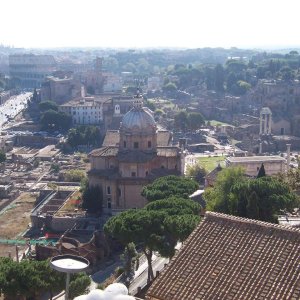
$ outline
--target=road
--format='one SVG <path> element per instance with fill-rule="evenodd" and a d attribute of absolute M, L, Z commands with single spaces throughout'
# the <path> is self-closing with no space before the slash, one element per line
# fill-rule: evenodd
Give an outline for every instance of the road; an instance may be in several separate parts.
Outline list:
<path fill-rule="evenodd" d="M 147 262 L 145 262 L 146 266 L 142 272 L 132 281 L 129 287 L 129 293 L 130 295 L 134 295 L 137 294 L 138 290 L 139 287 L 143 288 L 144 287 L 147 285 L 148 273 L 148 269 Z M 154 276 L 156 276 L 156 272 L 159 271 L 161 271 L 164 267 L 169 261 L 169 258 L 166 258 L 158 256 L 153 260 L 152 264 Z"/>
<path fill-rule="evenodd" d="M 29 100 L 32 95 L 32 93 L 31 92 L 27 92 L 19 95 L 13 96 L 2 105 L 0 107 L 0 127 L 5 127 L 3 126 L 8 120 L 12 119 L 18 114 L 25 108 L 26 108 L 28 100 Z"/>
<path fill-rule="evenodd" d="M 108 266 L 104 266 L 102 270 L 100 270 L 92 275 L 91 274 L 91 278 L 94 282 L 99 283 L 103 282 L 106 279 L 112 274 L 113 274 L 116 268 L 122 266 L 123 264 L 123 262 L 118 258 L 114 263 Z"/>

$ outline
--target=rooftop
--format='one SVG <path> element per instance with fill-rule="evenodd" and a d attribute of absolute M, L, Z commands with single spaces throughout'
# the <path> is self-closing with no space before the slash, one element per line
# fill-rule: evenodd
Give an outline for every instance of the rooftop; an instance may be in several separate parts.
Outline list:
<path fill-rule="evenodd" d="M 227 157 L 227 159 L 226 160 L 233 163 L 242 163 L 255 162 L 259 163 L 266 162 L 285 162 L 285 160 L 283 157 L 277 156 L 247 156 L 245 157 Z"/>
<path fill-rule="evenodd" d="M 216 213 L 209 212 L 185 242 L 183 246 L 158 278 L 154 282 L 146 295 L 146 299 L 172 300 L 193 299 L 201 300 L 216 299 L 248 300 L 257 299 L 265 300 L 300 299 L 300 274 L 299 269 L 300 247 L 300 230 L 289 227 L 278 225 L 237 217 Z"/>

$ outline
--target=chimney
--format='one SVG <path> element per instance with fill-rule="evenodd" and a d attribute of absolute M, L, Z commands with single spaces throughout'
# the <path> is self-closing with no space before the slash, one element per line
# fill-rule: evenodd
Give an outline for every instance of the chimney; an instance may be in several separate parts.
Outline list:
<path fill-rule="evenodd" d="M 287 171 L 289 171 L 291 159 L 290 156 L 290 152 L 291 144 L 287 144 L 286 147 L 287 145 Z"/>

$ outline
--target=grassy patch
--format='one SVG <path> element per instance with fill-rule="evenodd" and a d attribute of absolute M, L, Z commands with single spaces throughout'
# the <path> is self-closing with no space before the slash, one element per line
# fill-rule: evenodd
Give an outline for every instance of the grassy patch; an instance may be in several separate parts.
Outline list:
<path fill-rule="evenodd" d="M 81 202 L 81 192 L 77 191 L 67 200 L 63 206 L 57 213 L 57 215 L 61 215 L 73 213 L 83 212 L 83 211 L 80 207 L 79 209 L 79 205 Z"/>
<path fill-rule="evenodd" d="M 211 126 L 223 125 L 232 126 L 233 126 L 233 125 L 223 122 L 215 120 L 207 120 L 207 122 L 210 122 Z"/>
<path fill-rule="evenodd" d="M 225 165 L 225 157 L 220 156 L 216 157 L 214 156 L 210 156 L 212 157 L 201 157 L 197 158 L 200 165 L 204 167 L 208 173 L 209 172 L 213 170 L 213 169 L 217 167 L 218 163 L 220 163 L 223 168 Z"/>
<path fill-rule="evenodd" d="M 239 140 L 231 139 L 230 140 L 230 144 L 233 145 L 237 145 L 235 144 L 240 143 L 240 141 Z"/>

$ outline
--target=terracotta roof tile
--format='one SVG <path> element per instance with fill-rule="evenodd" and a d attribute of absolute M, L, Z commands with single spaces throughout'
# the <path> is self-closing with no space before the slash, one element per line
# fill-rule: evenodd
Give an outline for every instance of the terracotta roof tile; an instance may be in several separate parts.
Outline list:
<path fill-rule="evenodd" d="M 209 212 L 184 244 L 182 248 L 148 291 L 146 299 L 175 300 L 205 300 L 230 299 L 234 300 L 269 299 L 279 300 L 288 299 L 300 299 L 300 230 L 288 227 L 215 213 Z"/>

